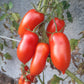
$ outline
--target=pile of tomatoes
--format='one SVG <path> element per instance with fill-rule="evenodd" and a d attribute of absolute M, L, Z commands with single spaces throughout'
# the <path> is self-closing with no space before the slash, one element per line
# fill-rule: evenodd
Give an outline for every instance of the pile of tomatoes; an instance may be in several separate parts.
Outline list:
<path fill-rule="evenodd" d="M 32 9 L 28 11 L 23 18 L 20 24 L 18 32 L 21 38 L 22 38 L 18 46 L 17 51 L 17 55 L 18 59 L 25 65 L 32 57 L 31 65 L 30 66 L 30 70 L 26 65 L 26 69 L 24 66 L 24 70 L 21 71 L 25 72 L 23 71 L 27 71 L 24 73 L 25 75 L 26 76 L 22 75 L 19 80 L 19 84 L 31 84 L 34 80 L 35 76 L 39 75 L 43 70 L 45 68 L 46 60 L 50 52 L 51 59 L 54 66 L 58 69 L 64 73 L 65 73 L 65 72 L 68 67 L 70 63 L 71 56 L 70 47 L 69 41 L 66 35 L 63 33 L 65 24 L 64 20 L 60 20 L 59 18 L 55 17 L 54 16 L 54 21 L 52 18 L 48 25 L 46 31 L 46 33 L 49 39 L 49 43 L 40 42 L 39 40 L 39 36 L 35 33 L 37 32 L 33 32 L 34 28 L 38 25 L 44 21 L 45 16 L 44 14 L 39 12 L 34 9 Z M 28 75 L 27 72 L 30 72 Z M 55 32 L 56 31 L 58 32 Z"/>

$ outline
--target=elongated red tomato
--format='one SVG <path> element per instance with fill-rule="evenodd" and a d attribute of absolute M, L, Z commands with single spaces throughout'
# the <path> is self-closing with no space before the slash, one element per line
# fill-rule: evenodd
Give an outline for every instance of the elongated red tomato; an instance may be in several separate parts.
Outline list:
<path fill-rule="evenodd" d="M 25 64 L 26 63 L 31 59 L 34 54 L 36 46 L 38 42 L 38 37 L 35 33 L 28 31 L 24 34 L 24 35 L 21 41 L 18 46 L 17 51 L 17 55 L 20 61 Z"/>
<path fill-rule="evenodd" d="M 18 84 L 24 84 L 24 79 L 22 75 L 19 79 Z"/>
<path fill-rule="evenodd" d="M 69 66 L 71 58 L 71 54 L 69 41 L 65 34 L 61 33 L 55 33 L 49 37 L 50 53 L 51 57 L 51 59 L 56 68 L 63 72 L 64 74 L 66 70 Z"/>
<path fill-rule="evenodd" d="M 59 19 L 59 18 L 56 17 L 54 18 L 57 26 L 57 31 L 59 32 L 62 28 L 62 33 L 64 30 L 65 23 L 64 20 Z M 55 29 L 55 24 L 53 20 L 52 18 L 47 27 L 47 31 L 46 29 L 48 38 L 51 34 L 52 33 L 54 32 L 55 32 L 56 28 Z M 50 33 L 48 33 L 48 32 L 52 32 Z"/>
<path fill-rule="evenodd" d="M 27 29 L 33 30 L 34 28 L 44 20 L 44 14 L 43 14 L 39 12 L 34 9 L 32 9 L 28 11 L 24 16 L 21 22 L 18 30 L 18 34 L 22 37 L 24 34 L 26 30 L 27 32 Z"/>
<path fill-rule="evenodd" d="M 47 57 L 49 53 L 49 48 L 48 44 L 44 43 L 38 43 L 37 47 L 36 48 L 35 54 L 32 60 L 30 67 L 30 74 L 35 76 L 36 75 L 40 74 L 43 70 L 45 66 Z"/>

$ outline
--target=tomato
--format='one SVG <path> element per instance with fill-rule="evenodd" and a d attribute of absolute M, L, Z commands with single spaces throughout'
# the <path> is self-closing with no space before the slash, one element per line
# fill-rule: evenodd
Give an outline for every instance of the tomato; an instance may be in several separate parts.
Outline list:
<path fill-rule="evenodd" d="M 18 31 L 18 33 L 20 36 L 21 38 L 24 34 L 26 30 L 27 32 L 27 29 L 33 30 L 34 28 L 44 20 L 44 14 L 43 14 L 39 12 L 34 9 L 32 9 L 28 11 L 24 16 L 20 24 Z"/>
<path fill-rule="evenodd" d="M 32 82 L 34 81 L 35 76 L 33 76 L 30 74 L 29 74 L 25 77 L 28 77 L 26 78 Z"/>
<path fill-rule="evenodd" d="M 23 84 L 24 83 L 24 79 L 23 76 L 21 76 L 18 82 L 18 84 Z"/>
<path fill-rule="evenodd" d="M 22 74 L 18 82 L 18 84 L 31 84 L 31 81 L 30 80 L 26 81 L 25 82 L 25 77 L 24 79 Z"/>
<path fill-rule="evenodd" d="M 30 67 L 30 74 L 35 76 L 36 75 L 40 74 L 43 70 L 45 66 L 47 57 L 49 53 L 49 45 L 45 43 L 38 43 L 38 45 L 37 45 L 35 53 L 33 59 L 32 57 L 32 61 Z"/>
<path fill-rule="evenodd" d="M 69 66 L 71 58 L 70 44 L 68 39 L 65 34 L 61 33 L 55 33 L 49 37 L 50 53 L 52 62 L 53 62 L 54 66 L 58 69 L 64 73 L 62 74 L 64 74 L 66 70 Z"/>
<path fill-rule="evenodd" d="M 55 32 L 56 28 L 55 29 L 55 24 L 53 20 L 53 18 L 49 23 L 47 27 L 47 31 L 46 29 L 48 38 L 51 34 L 52 33 Z M 56 18 L 54 18 L 57 26 L 57 31 L 59 32 L 62 28 L 63 30 L 62 31 L 63 33 L 65 24 L 64 20 L 62 20 L 58 18 L 54 17 Z M 47 33 L 50 32 L 51 32 L 51 33 Z"/>
<path fill-rule="evenodd" d="M 31 82 L 29 81 L 24 81 L 24 83 L 22 84 L 31 84 Z"/>
<path fill-rule="evenodd" d="M 22 69 L 24 68 L 25 71 L 28 71 L 29 69 L 29 68 L 26 64 L 24 67 L 22 65 L 21 70 L 22 73 Z"/>
<path fill-rule="evenodd" d="M 28 31 L 24 34 L 24 35 L 18 46 L 17 51 L 17 56 L 20 61 L 25 64 L 26 63 L 31 59 L 34 54 L 36 46 L 38 42 L 38 38 L 39 39 L 37 35 L 35 33 Z"/>
<path fill-rule="evenodd" d="M 24 67 L 25 71 L 28 71 L 29 69 L 29 67 L 27 65 Z"/>

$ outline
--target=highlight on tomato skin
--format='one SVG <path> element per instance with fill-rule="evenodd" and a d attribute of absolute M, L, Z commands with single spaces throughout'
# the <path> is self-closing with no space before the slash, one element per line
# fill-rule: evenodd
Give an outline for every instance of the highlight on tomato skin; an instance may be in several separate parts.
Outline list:
<path fill-rule="evenodd" d="M 35 52 L 36 46 L 38 43 L 39 38 L 38 37 L 36 33 L 28 31 L 26 31 L 19 44 L 17 48 L 17 56 L 20 61 L 24 64 L 25 64 L 31 59 Z"/>
<path fill-rule="evenodd" d="M 46 33 L 48 37 L 54 32 L 56 31 L 56 26 L 57 26 L 57 32 L 61 31 L 63 33 L 64 32 L 65 23 L 64 20 L 62 20 L 56 17 L 54 18 L 55 19 L 55 22 L 54 21 L 52 18 L 51 21 L 49 23 L 46 30 Z M 56 26 L 55 26 L 55 22 L 56 22 Z"/>
<path fill-rule="evenodd" d="M 45 43 L 38 43 L 37 47 L 36 45 L 36 50 L 33 58 L 32 59 L 30 67 L 30 74 L 34 76 L 39 75 L 43 70 L 45 66 L 47 57 L 48 57 L 49 51 L 49 45 Z"/>
<path fill-rule="evenodd" d="M 49 37 L 50 53 L 51 59 L 55 67 L 61 71 L 62 71 L 63 75 L 64 74 L 68 67 L 69 67 L 71 59 L 71 53 L 70 44 L 68 39 L 64 33 L 55 33 Z"/>
<path fill-rule="evenodd" d="M 19 26 L 18 33 L 20 36 L 21 38 L 24 34 L 28 29 L 32 31 L 37 25 L 44 21 L 44 16 L 45 18 L 44 14 L 39 12 L 34 9 L 32 9 L 28 11 L 24 16 L 21 21 L 21 22 Z"/>

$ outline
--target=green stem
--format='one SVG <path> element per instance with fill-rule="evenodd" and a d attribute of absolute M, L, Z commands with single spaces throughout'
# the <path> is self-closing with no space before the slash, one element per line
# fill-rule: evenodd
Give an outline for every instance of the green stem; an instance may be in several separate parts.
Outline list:
<path fill-rule="evenodd" d="M 46 34 L 45 28 L 45 24 L 42 24 L 42 25 L 39 30 L 39 32 L 42 32 L 42 37 L 41 42 L 48 43 L 49 43 L 48 38 Z"/>
<path fill-rule="evenodd" d="M 33 3 L 31 3 L 35 10 L 38 11 L 36 7 Z"/>
<path fill-rule="evenodd" d="M 44 70 L 43 72 L 43 84 L 44 84 Z"/>
<path fill-rule="evenodd" d="M 84 82 L 83 82 L 79 79 L 72 73 L 68 70 L 66 70 L 66 74 L 76 81 L 78 84 L 84 84 Z"/>
<path fill-rule="evenodd" d="M 34 33 L 38 28 L 38 27 L 46 22 L 47 22 L 50 17 L 50 14 L 45 20 L 36 26 L 33 30 Z"/>
<path fill-rule="evenodd" d="M 47 0 L 43 0 L 43 6 L 47 5 L 48 3 L 48 1 Z M 42 13 L 45 13 L 47 8 L 48 7 L 44 7 L 42 11 L 44 12 Z"/>
<path fill-rule="evenodd" d="M 63 11 L 64 13 L 63 9 L 63 5 L 61 4 L 60 4 L 59 0 L 55 0 L 55 2 L 57 6 L 56 5 L 57 13 L 56 11 L 57 16 L 59 19 L 63 19 Z"/>
<path fill-rule="evenodd" d="M 58 0 L 55 0 L 56 4 L 58 4 Z"/>
<path fill-rule="evenodd" d="M 42 7 L 41 6 L 40 11 L 44 8 L 46 7 L 55 8 L 54 6 L 52 6 L 46 5 Z"/>
<path fill-rule="evenodd" d="M 43 81 L 41 79 L 39 75 L 38 74 L 38 78 L 41 83 L 42 84 L 43 84 Z"/>
<path fill-rule="evenodd" d="M 38 10 L 40 10 L 43 0 L 40 0 L 38 6 Z"/>
<path fill-rule="evenodd" d="M 33 32 L 35 32 L 41 24 L 42 24 L 46 21 L 44 21 L 42 22 L 36 26 L 33 30 Z"/>
<path fill-rule="evenodd" d="M 55 32 L 57 32 L 57 26 L 55 20 L 55 18 L 53 18 L 55 25 Z"/>
<path fill-rule="evenodd" d="M 63 81 L 67 79 L 69 76 L 66 76 L 63 80 Z"/>
<path fill-rule="evenodd" d="M 64 27 L 58 32 L 62 32 L 65 26 Z"/>
<path fill-rule="evenodd" d="M 48 38 L 46 34 L 45 28 L 45 24 L 42 24 L 42 25 L 39 31 L 43 32 L 42 33 L 42 41 L 46 43 L 48 43 Z M 48 5 L 48 1 L 47 0 L 43 0 L 43 6 Z M 47 7 L 44 7 L 42 11 L 45 15 L 47 8 Z M 45 38 L 45 39 L 44 40 L 44 38 Z"/>

